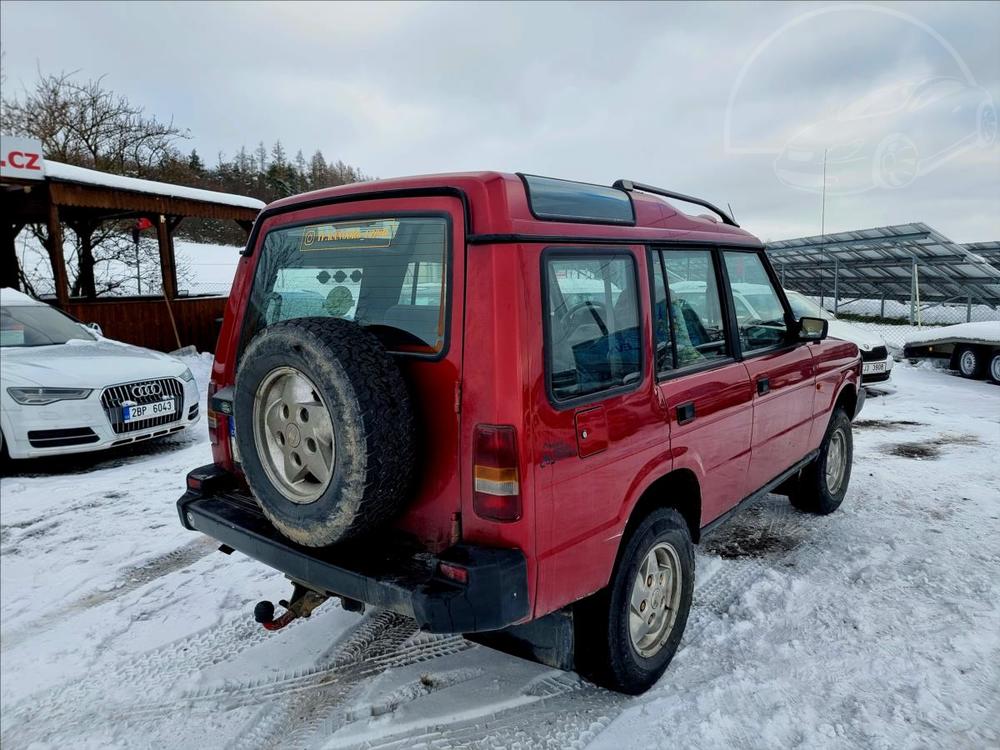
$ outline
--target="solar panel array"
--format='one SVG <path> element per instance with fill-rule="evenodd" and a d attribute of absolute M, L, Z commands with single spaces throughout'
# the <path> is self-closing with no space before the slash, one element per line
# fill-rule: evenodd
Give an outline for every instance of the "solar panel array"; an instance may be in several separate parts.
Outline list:
<path fill-rule="evenodd" d="M 784 286 L 815 297 L 836 291 L 839 298 L 910 300 L 914 265 L 916 265 L 920 300 L 967 301 L 995 306 L 1000 305 L 1000 241 L 963 244 L 955 243 L 924 223 L 913 223 L 772 242 L 768 243 L 767 250 Z"/>

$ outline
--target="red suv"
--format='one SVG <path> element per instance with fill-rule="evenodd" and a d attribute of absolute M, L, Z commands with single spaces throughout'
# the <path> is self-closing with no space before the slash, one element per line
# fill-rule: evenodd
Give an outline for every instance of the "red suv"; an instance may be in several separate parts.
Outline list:
<path fill-rule="evenodd" d="M 559 667 L 576 669 L 601 684 L 635 694 L 655 683 L 676 651 L 688 616 L 694 583 L 693 542 L 744 502 L 777 491 L 805 512 L 828 513 L 839 507 L 849 483 L 852 455 L 851 421 L 864 401 L 857 346 L 827 338 L 825 320 L 794 317 L 761 244 L 721 210 L 702 200 L 626 180 L 608 187 L 534 176 L 485 172 L 405 178 L 344 186 L 277 201 L 260 214 L 240 262 L 220 335 L 210 387 L 209 421 L 214 463 L 191 472 L 178 507 L 182 523 L 287 574 L 295 588 L 280 618 L 268 601 L 257 605 L 256 619 L 274 630 L 333 596 L 354 611 L 368 604 L 410 615 L 428 632 L 455 633 Z M 730 291 L 738 283 L 763 289 L 752 317 L 742 317 Z M 702 206 L 709 213 L 690 216 L 668 201 Z"/>

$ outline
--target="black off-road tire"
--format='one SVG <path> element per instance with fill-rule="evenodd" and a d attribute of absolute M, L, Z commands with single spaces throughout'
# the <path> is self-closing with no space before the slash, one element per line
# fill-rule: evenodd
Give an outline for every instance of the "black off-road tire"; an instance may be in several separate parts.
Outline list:
<path fill-rule="evenodd" d="M 845 411 L 838 407 L 833 413 L 817 457 L 808 465 L 802 469 L 797 479 L 790 484 L 788 494 L 792 505 L 800 510 L 819 515 L 827 515 L 838 509 L 842 503 L 848 489 L 853 461 L 853 441 L 851 421 Z M 845 442 L 846 460 L 843 477 L 836 492 L 830 492 L 827 481 L 827 465 L 830 455 L 831 439 L 839 430 Z"/>
<path fill-rule="evenodd" d="M 625 542 L 608 587 L 577 603 L 574 609 L 576 667 L 578 672 L 599 685 L 620 692 L 636 695 L 646 691 L 662 676 L 679 646 L 689 614 L 694 586 L 694 550 L 688 525 L 677 510 L 664 508 L 653 511 L 638 524 Z M 629 604 L 633 585 L 642 562 L 651 549 L 661 542 L 668 542 L 678 553 L 681 575 L 680 601 L 675 622 L 659 651 L 648 658 L 642 656 L 633 645 L 629 628 Z"/>
<path fill-rule="evenodd" d="M 1000 385 L 1000 350 L 992 354 L 990 361 L 989 378 L 992 383 Z"/>
<path fill-rule="evenodd" d="M 413 483 L 416 459 L 414 416 L 408 392 L 399 367 L 374 336 L 353 322 L 333 318 L 307 317 L 274 323 L 257 334 L 246 348 L 237 371 L 234 404 L 236 435 L 243 470 L 253 493 L 266 516 L 283 535 L 304 546 L 322 547 L 362 536 L 390 520 L 403 507 Z M 291 366 L 307 376 L 319 390 L 331 416 L 336 446 L 334 464 L 328 485 L 317 499 L 306 504 L 292 502 L 268 477 L 256 447 L 254 433 L 254 402 L 259 385 L 272 371 Z"/>

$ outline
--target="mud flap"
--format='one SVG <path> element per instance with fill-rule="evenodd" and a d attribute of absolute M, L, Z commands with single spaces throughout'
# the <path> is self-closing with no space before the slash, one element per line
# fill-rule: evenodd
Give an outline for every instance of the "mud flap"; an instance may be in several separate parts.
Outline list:
<path fill-rule="evenodd" d="M 515 656 L 561 670 L 571 671 L 575 669 L 573 616 L 571 612 L 561 610 L 527 623 L 510 626 L 501 630 L 463 634 L 466 639 L 484 646 Z"/>

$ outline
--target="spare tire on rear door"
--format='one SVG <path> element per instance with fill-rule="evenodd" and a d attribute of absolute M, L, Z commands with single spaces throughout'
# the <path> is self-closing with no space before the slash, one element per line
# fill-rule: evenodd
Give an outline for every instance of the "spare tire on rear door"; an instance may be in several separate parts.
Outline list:
<path fill-rule="evenodd" d="M 411 485 L 415 461 L 414 421 L 405 383 L 395 362 L 373 335 L 353 322 L 332 318 L 307 317 L 272 324 L 257 334 L 246 348 L 238 368 L 234 403 L 237 444 L 246 478 L 263 511 L 280 532 L 297 543 L 318 548 L 359 536 L 386 522 L 401 509 Z"/>

